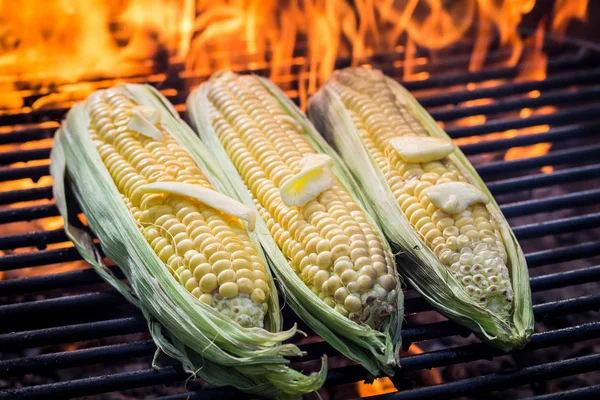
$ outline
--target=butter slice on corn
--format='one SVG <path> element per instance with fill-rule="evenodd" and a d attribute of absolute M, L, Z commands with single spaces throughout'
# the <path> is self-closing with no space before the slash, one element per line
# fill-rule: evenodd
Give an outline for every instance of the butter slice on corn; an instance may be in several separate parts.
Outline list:
<path fill-rule="evenodd" d="M 308 113 L 317 127 L 337 148 L 362 185 L 363 190 L 377 214 L 388 239 L 404 253 L 399 265 L 403 273 L 420 292 L 442 312 L 473 329 L 482 338 L 503 349 L 523 346 L 532 332 L 533 324 L 527 269 L 522 251 L 493 198 L 464 155 L 456 149 L 448 137 L 405 89 L 378 71 L 362 69 L 347 69 L 336 72 L 321 90 L 310 100 Z"/>

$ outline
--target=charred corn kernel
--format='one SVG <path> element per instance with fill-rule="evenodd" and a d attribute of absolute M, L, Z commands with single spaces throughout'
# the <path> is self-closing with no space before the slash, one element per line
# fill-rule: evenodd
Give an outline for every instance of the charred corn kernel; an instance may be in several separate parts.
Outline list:
<path fill-rule="evenodd" d="M 264 270 L 264 265 L 258 257 L 253 257 L 256 253 L 237 219 L 190 198 L 170 193 L 144 193 L 144 185 L 160 182 L 191 183 L 200 187 L 213 190 L 211 185 L 189 155 L 161 125 L 158 120 L 149 123 L 145 116 L 154 117 L 153 110 L 141 110 L 135 102 L 117 90 L 110 89 L 97 92 L 88 99 L 89 121 L 89 132 L 103 161 L 119 190 L 125 203 L 141 229 L 144 236 L 156 253 L 185 288 L 206 304 L 214 305 L 218 303 L 222 305 L 221 312 L 245 326 L 263 327 L 264 305 L 269 293 L 266 274 L 255 277 L 252 273 L 246 274 L 239 288 L 237 271 L 250 269 L 250 260 Z M 233 311 L 233 301 L 239 298 L 246 298 L 251 303 L 244 309 L 244 317 Z M 249 300 L 256 280 L 259 280 L 264 293 Z M 127 120 L 134 120 L 133 125 L 127 125 Z M 241 243 L 248 245 L 250 252 Z M 236 251 L 227 251 L 228 246 Z"/>
<path fill-rule="evenodd" d="M 289 260 L 293 269 L 309 288 L 328 304 L 354 320 L 360 320 L 370 305 L 361 303 L 360 297 L 354 296 L 349 300 L 338 291 L 353 282 L 360 293 L 377 288 L 388 293 L 395 288 L 391 280 L 384 278 L 385 289 L 378 281 L 378 277 L 394 273 L 393 259 L 383 240 L 368 221 L 362 210 L 330 171 L 333 161 L 328 155 L 317 153 L 303 134 L 301 128 L 257 78 L 225 73 L 210 80 L 207 92 L 209 121 L 219 139 L 253 196 L 262 218 L 282 252 Z M 259 299 L 270 291 L 254 266 L 254 287 L 251 293 L 252 299 Z M 379 322 L 395 309 L 396 298 L 386 296 L 379 306 L 381 311 Z M 247 269 L 247 265 L 239 261 L 232 266 L 238 271 Z M 242 292 L 250 291 L 252 286 L 244 280 L 244 288 Z M 349 310 L 345 305 L 347 300 L 351 306 Z"/>
<path fill-rule="evenodd" d="M 523 346 L 533 331 L 533 318 L 527 268 L 523 253 L 493 197 L 468 160 L 454 145 L 449 137 L 406 90 L 379 71 L 355 68 L 335 71 L 329 81 L 310 100 L 308 111 L 311 120 L 336 147 L 363 187 L 388 239 L 406 254 L 407 263 L 401 265 L 405 275 L 441 312 L 474 330 L 483 339 L 505 350 Z M 344 272 L 348 291 L 353 295 L 358 291 L 362 299 L 372 294 L 382 298 L 386 294 L 378 288 L 390 290 L 395 286 L 395 277 L 386 274 L 382 265 L 376 265 L 377 285 L 372 288 L 370 276 L 361 273 L 353 287 L 348 272 Z M 350 256 L 356 264 L 358 253 L 364 249 L 351 247 Z"/>

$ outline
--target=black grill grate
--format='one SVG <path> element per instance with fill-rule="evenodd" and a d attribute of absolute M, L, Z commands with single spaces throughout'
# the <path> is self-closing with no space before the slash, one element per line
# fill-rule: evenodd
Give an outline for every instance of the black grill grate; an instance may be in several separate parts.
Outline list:
<path fill-rule="evenodd" d="M 490 68 L 471 74 L 451 72 L 459 60 L 448 59 L 426 80 L 405 83 L 454 138 L 467 138 L 516 129 L 548 125 L 549 129 L 543 133 L 487 140 L 462 146 L 499 200 L 525 250 L 531 272 L 538 332 L 519 354 L 600 339 L 600 324 L 590 311 L 599 311 L 600 253 L 600 191 L 599 187 L 600 145 L 596 135 L 600 126 L 600 57 L 585 51 L 566 48 L 566 53 L 549 60 L 546 80 L 514 82 L 519 67 Z M 173 364 L 156 371 L 148 367 L 156 346 L 143 335 L 148 329 L 139 312 L 113 291 L 90 269 L 45 274 L 48 265 L 81 260 L 79 255 L 66 241 L 64 230 L 56 229 L 13 234 L 7 229 L 16 224 L 59 215 L 53 204 L 16 204 L 53 198 L 49 185 L 0 191 L 0 252 L 0 273 L 15 273 L 27 267 L 42 271 L 40 275 L 0 281 L 0 399 L 71 398 L 164 384 L 173 385 L 175 393 L 160 400 L 247 398 L 232 388 L 199 389 L 200 384 L 192 382 L 185 393 L 183 382 L 189 377 Z M 482 360 L 491 360 L 504 354 L 480 343 L 467 344 L 456 337 L 469 337 L 469 331 L 448 321 L 418 323 L 432 308 L 409 288 L 406 303 L 408 322 L 402 331 L 405 348 L 417 341 L 428 351 L 402 358 L 403 370 L 392 380 L 400 392 L 376 397 L 390 399 L 452 398 L 477 395 L 558 378 L 600 371 L 600 355 L 589 353 L 543 360 L 540 364 L 518 368 L 508 372 L 486 373 L 428 387 L 412 387 L 411 372 Z M 43 110 L 21 109 L 0 113 L 0 145 L 11 145 L 50 138 L 69 106 L 61 106 Z M 48 159 L 50 147 L 0 151 L 0 185 L 24 178 L 35 182 L 49 173 L 47 164 L 31 165 Z M 328 389 L 364 379 L 366 373 L 358 364 L 331 368 L 326 385 Z M 551 142 L 551 151 L 547 154 L 505 162 L 502 157 L 508 148 Z M 600 378 L 596 374 L 585 388 L 566 387 L 559 399 L 592 397 L 600 395 Z M 54 371 L 92 366 L 113 366 L 92 377 L 62 379 Z M 371 64 L 398 78 L 404 71 L 393 63 L 398 55 L 384 54 L 373 57 Z M 180 89 L 207 77 L 188 77 L 186 82 L 170 75 L 149 78 L 154 85 Z M 333 357 L 337 353 L 322 341 L 300 345 L 313 360 L 325 353 Z M 503 85 L 466 90 L 464 85 L 497 79 L 507 80 Z M 49 378 L 21 388 L 10 385 L 27 375 Z M 549 106 L 556 107 L 552 112 L 521 117 L 518 112 L 526 106 L 534 110 Z M 485 115 L 486 123 L 470 126 L 459 126 L 457 119 Z M 169 90 L 171 100 L 180 105 L 187 90 Z M 64 345 L 83 341 L 89 347 L 66 351 Z M 470 106 L 462 102 L 491 98 L 489 104 Z M 295 82 L 293 77 L 279 83 L 289 90 Z M 289 310 L 283 312 L 288 323 L 296 320 Z M 551 173 L 540 173 L 540 167 L 554 167 Z M 555 399 L 559 395 L 549 394 L 534 399 Z M 530 91 L 539 91 L 539 97 L 526 96 Z M 338 67 L 346 66 L 349 60 L 338 60 Z M 46 247 L 65 242 L 63 247 L 50 249 Z"/>

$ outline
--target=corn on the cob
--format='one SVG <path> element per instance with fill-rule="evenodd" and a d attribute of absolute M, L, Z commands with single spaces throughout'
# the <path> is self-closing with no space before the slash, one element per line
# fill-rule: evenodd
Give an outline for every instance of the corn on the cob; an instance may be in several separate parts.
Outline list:
<path fill-rule="evenodd" d="M 403 271 L 416 287 L 444 312 L 473 328 L 486 339 L 503 348 L 523 345 L 532 331 L 531 303 L 527 279 L 527 270 L 522 252 L 493 199 L 462 153 L 455 149 L 450 139 L 403 88 L 379 72 L 363 69 L 348 69 L 335 72 L 324 88 L 312 98 L 309 107 L 309 115 L 319 130 L 335 143 L 342 156 L 363 185 L 364 192 L 369 195 L 390 241 L 406 252 L 407 258 L 418 261 L 422 266 L 416 267 L 410 262 L 400 263 Z M 428 283 L 434 279 L 439 280 L 436 287 Z M 444 285 L 446 293 L 438 293 Z"/>
<path fill-rule="evenodd" d="M 267 298 L 270 294 L 265 265 L 237 219 L 189 198 L 177 194 L 145 192 L 149 184 L 161 182 L 178 182 L 215 190 L 187 153 L 177 142 L 174 137 L 162 131 L 163 140 L 154 140 L 129 129 L 128 124 L 131 119 L 131 110 L 138 106 L 129 98 L 115 90 L 98 91 L 87 100 L 90 113 L 90 125 L 89 134 L 131 214 L 150 246 L 184 287 L 203 302 L 214 307 L 244 327 L 262 326 L 267 304 Z"/>
<path fill-rule="evenodd" d="M 156 319 L 167 329 L 168 340 L 161 334 L 162 328 L 150 329 L 159 347 L 183 361 L 184 365 L 215 384 L 232 384 L 265 395 L 293 397 L 318 388 L 323 382 L 325 370 L 308 378 L 284 366 L 289 362 L 283 356 L 302 355 L 298 347 L 279 343 L 293 335 L 295 329 L 279 333 L 281 322 L 275 288 L 259 244 L 249 231 L 254 227 L 256 210 L 244 205 L 217 191 L 216 185 L 222 186 L 214 174 L 215 168 L 205 149 L 157 92 L 143 86 L 124 85 L 95 92 L 83 103 L 73 108 L 57 134 L 52 156 L 52 166 L 57 203 L 65 220 L 66 230 L 84 257 L 111 283 L 142 309 L 151 320 Z M 131 288 L 107 275 L 89 237 L 68 224 L 64 187 L 65 167 L 74 183 L 74 190 L 90 226 L 97 236 L 107 256 L 123 268 Z M 201 372 L 205 362 L 224 370 L 220 377 Z M 200 353 L 200 364 L 191 360 L 199 359 L 182 345 Z M 237 217 L 247 220 L 248 233 L 241 221 Z"/>
<path fill-rule="evenodd" d="M 401 292 L 393 258 L 378 228 L 360 206 L 342 167 L 332 151 L 322 142 L 314 141 L 318 136 L 305 118 L 277 88 L 267 81 L 254 76 L 241 76 L 231 73 L 220 73 L 193 93 L 188 100 L 190 112 L 203 140 L 215 151 L 222 165 L 236 166 L 238 177 L 232 167 L 227 173 L 238 188 L 243 188 L 249 191 L 271 238 L 260 236 L 267 253 L 282 253 L 287 260 L 274 266 L 292 304 L 303 303 L 305 307 L 297 314 L 313 313 L 306 322 L 319 333 L 322 328 L 310 320 L 321 313 L 354 329 L 346 332 L 335 321 L 322 336 L 335 335 L 351 338 L 354 346 L 365 348 L 381 359 L 375 363 L 364 356 L 364 351 L 350 351 L 334 337 L 330 342 L 348 356 L 365 364 L 373 374 L 390 373 L 396 356 L 390 352 L 398 343 L 397 334 L 401 308 Z M 386 331 L 388 345 L 378 339 L 374 348 L 365 340 L 352 334 L 356 329 L 379 334 Z M 319 313 L 313 311 L 316 305 Z"/>

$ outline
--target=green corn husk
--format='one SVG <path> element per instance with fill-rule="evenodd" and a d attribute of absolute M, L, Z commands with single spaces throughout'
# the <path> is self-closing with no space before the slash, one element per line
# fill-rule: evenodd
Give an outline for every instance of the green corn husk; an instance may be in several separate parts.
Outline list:
<path fill-rule="evenodd" d="M 398 286 L 397 312 L 390 316 L 379 331 L 352 321 L 333 310 L 311 291 L 297 275 L 275 241 L 263 220 L 258 218 L 256 230 L 263 249 L 271 261 L 271 266 L 277 279 L 284 291 L 286 302 L 303 321 L 316 333 L 345 356 L 362 364 L 369 373 L 366 381 L 371 381 L 373 377 L 394 374 L 394 369 L 398 366 L 401 341 L 400 331 L 403 315 L 403 300 L 401 287 Z M 252 195 L 228 155 L 211 125 L 208 113 L 208 92 L 210 80 L 191 93 L 187 101 L 188 110 L 193 126 L 219 163 L 224 175 L 228 176 L 231 187 L 239 201 L 250 206 L 254 204 Z M 287 96 L 274 84 L 265 78 L 255 77 L 278 101 L 287 114 L 301 126 L 304 134 L 316 152 L 327 154 L 334 159 L 333 172 L 359 205 L 363 204 L 358 186 L 337 154 L 322 138 L 307 118 Z M 379 227 L 366 212 L 367 217 L 380 234 Z M 212 78 L 218 78 L 221 73 L 217 73 Z"/>
<path fill-rule="evenodd" d="M 261 396 L 283 398 L 296 398 L 321 387 L 325 380 L 327 361 L 324 357 L 321 372 L 306 376 L 288 367 L 289 361 L 286 357 L 304 355 L 296 345 L 280 343 L 296 334 L 296 327 L 281 332 L 282 322 L 276 289 L 271 278 L 271 296 L 265 323 L 266 329 L 242 327 L 210 306 L 201 302 L 176 281 L 141 233 L 123 201 L 88 132 L 89 121 L 85 101 L 74 106 L 56 134 L 52 152 L 50 169 L 54 180 L 53 190 L 57 205 L 65 223 L 65 231 L 83 258 L 91 264 L 98 274 L 141 310 L 146 317 L 154 341 L 163 352 L 181 361 L 186 371 L 199 376 L 209 383 L 220 386 L 229 385 Z M 150 86 L 126 84 L 114 88 L 139 104 L 159 111 L 161 124 L 190 154 L 200 169 L 218 191 L 225 192 L 223 177 L 206 149 L 165 98 Z M 117 279 L 105 265 L 89 234 L 76 226 L 70 213 L 72 205 L 65 193 L 67 179 L 91 229 L 98 238 L 104 254 L 124 271 L 128 284 Z M 248 233 L 263 259 L 256 233 Z"/>
<path fill-rule="evenodd" d="M 308 110 L 309 118 L 336 148 L 361 185 L 364 194 L 369 197 L 370 206 L 379 220 L 388 239 L 401 253 L 399 265 L 402 274 L 436 309 L 449 318 L 471 329 L 483 340 L 505 351 L 525 346 L 532 332 L 534 322 L 527 267 L 524 255 L 515 237 L 495 200 L 469 161 L 458 148 L 445 159 L 452 163 L 470 179 L 471 183 L 481 190 L 490 200 L 487 210 L 498 223 L 507 254 L 507 267 L 514 292 L 512 309 L 509 315 L 501 315 L 483 307 L 471 298 L 460 283 L 438 259 L 434 253 L 413 228 L 401 209 L 388 184 L 362 139 L 343 101 L 332 85 L 341 84 L 335 72 L 331 80 L 310 99 Z M 409 113 L 415 118 L 430 136 L 450 140 L 448 136 L 405 88 L 379 71 L 366 72 L 361 69 L 348 69 L 341 72 L 365 78 L 369 73 L 369 79 L 378 79 L 385 83 L 397 101 L 407 108 Z"/>

